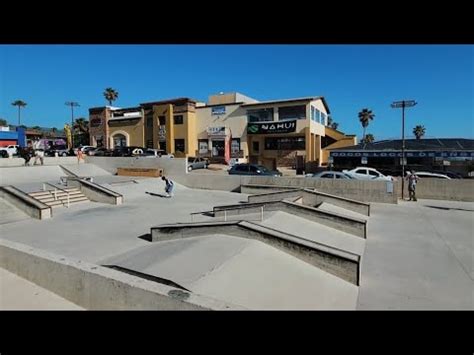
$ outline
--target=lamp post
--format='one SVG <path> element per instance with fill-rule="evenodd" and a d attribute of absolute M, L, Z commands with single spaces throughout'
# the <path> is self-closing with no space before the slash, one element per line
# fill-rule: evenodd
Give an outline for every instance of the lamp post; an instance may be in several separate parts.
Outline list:
<path fill-rule="evenodd" d="M 74 126 L 73 128 L 74 122 L 74 107 L 78 107 L 80 106 L 77 102 L 69 101 L 65 103 L 66 106 L 70 106 L 71 108 L 71 128 L 72 132 L 71 135 L 71 139 L 72 149 L 74 149 Z"/>
<path fill-rule="evenodd" d="M 391 104 L 392 109 L 393 108 L 402 108 L 402 199 L 404 199 L 404 189 L 405 169 L 405 137 L 404 133 L 405 123 L 405 107 L 411 107 L 416 106 L 417 102 L 413 100 L 403 100 L 401 101 L 396 101 Z"/>

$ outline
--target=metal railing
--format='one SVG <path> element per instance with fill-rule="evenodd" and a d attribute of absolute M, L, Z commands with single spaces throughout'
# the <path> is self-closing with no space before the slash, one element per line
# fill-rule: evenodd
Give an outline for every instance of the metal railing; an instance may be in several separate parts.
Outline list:
<path fill-rule="evenodd" d="M 59 190 L 67 194 L 67 206 L 65 207 L 69 208 L 70 206 L 70 192 L 61 188 L 58 187 L 50 183 L 46 183 L 48 182 L 44 183 L 43 184 L 43 191 L 46 191 L 46 185 L 48 185 L 54 188 L 53 194 L 55 202 L 56 201 L 58 200 L 57 195 L 57 190 Z M 49 190 L 47 191 L 52 191 L 50 190 Z"/>

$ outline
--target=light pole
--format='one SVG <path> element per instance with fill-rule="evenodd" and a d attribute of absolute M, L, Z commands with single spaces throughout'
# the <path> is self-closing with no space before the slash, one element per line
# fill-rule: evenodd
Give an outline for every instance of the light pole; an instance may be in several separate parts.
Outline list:
<path fill-rule="evenodd" d="M 71 139 L 72 149 L 74 149 L 74 126 L 73 128 L 74 122 L 74 107 L 78 107 L 80 106 L 77 102 L 69 101 L 64 104 L 71 107 Z"/>
<path fill-rule="evenodd" d="M 405 107 L 411 107 L 416 106 L 417 102 L 413 100 L 403 100 L 401 101 L 396 101 L 391 104 L 392 109 L 393 108 L 402 108 L 402 199 L 404 199 L 404 189 L 405 169 L 405 137 L 404 133 L 405 123 Z"/>

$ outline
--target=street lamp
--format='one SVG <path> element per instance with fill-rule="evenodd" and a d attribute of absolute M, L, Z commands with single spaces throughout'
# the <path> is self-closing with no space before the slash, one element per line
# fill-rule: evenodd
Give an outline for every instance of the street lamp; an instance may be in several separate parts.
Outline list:
<path fill-rule="evenodd" d="M 74 149 L 74 127 L 73 129 L 74 121 L 74 107 L 78 107 L 80 106 L 77 102 L 69 101 L 65 103 L 66 106 L 70 106 L 71 108 L 71 128 L 72 132 L 71 135 L 71 139 L 72 149 Z"/>
<path fill-rule="evenodd" d="M 392 109 L 393 108 L 402 108 L 402 199 L 404 199 L 404 189 L 405 169 L 405 138 L 404 134 L 405 120 L 405 107 L 411 107 L 416 106 L 417 102 L 413 100 L 403 100 L 401 101 L 396 101 L 391 104 Z"/>

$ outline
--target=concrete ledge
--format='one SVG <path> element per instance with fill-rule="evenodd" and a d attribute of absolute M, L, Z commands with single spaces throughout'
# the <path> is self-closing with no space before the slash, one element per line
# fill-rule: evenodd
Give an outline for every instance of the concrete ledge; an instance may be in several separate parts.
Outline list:
<path fill-rule="evenodd" d="M 301 188 L 300 187 L 290 186 L 268 185 L 248 184 L 243 184 L 240 188 L 240 192 L 246 194 L 264 194 L 278 192 L 282 192 L 286 190 L 301 190 Z"/>
<path fill-rule="evenodd" d="M 366 239 L 367 237 L 367 221 L 333 212 L 325 211 L 312 207 L 303 205 L 299 203 L 285 200 L 240 204 L 217 206 L 213 208 L 214 217 L 231 216 L 253 213 L 260 213 L 262 208 L 266 211 L 280 211 L 304 218 L 317 223 Z"/>
<path fill-rule="evenodd" d="M 4 186 L 0 188 L 0 196 L 11 203 L 16 207 L 24 212 L 30 216 L 41 220 L 43 219 L 47 219 L 52 217 L 52 211 L 51 207 L 35 199 L 24 192 L 18 189 L 13 186 Z"/>
<path fill-rule="evenodd" d="M 231 310 L 243 309 L 242 307 L 226 303 L 210 298 L 188 292 L 104 267 L 55 255 L 24 245 L 0 239 L 0 267 L 16 274 L 86 309 L 93 310 Z"/>
<path fill-rule="evenodd" d="M 92 201 L 111 204 L 114 205 L 119 205 L 123 203 L 123 195 L 95 183 L 82 179 L 76 179 L 74 180 L 69 180 L 68 185 L 74 186 L 78 186 L 83 194 L 90 200 Z"/>
<path fill-rule="evenodd" d="M 285 233 L 245 221 L 240 221 L 236 222 L 222 222 L 212 223 L 208 222 L 200 223 L 182 223 L 162 225 L 151 228 L 151 239 L 153 242 L 219 234 L 227 235 L 256 240 L 263 242 L 296 257 L 297 258 L 356 285 L 360 284 L 360 256 L 343 250 Z"/>
<path fill-rule="evenodd" d="M 314 190 L 308 189 L 304 189 L 303 200 L 303 204 L 308 205 L 315 206 L 321 204 L 322 202 L 326 202 L 367 216 L 370 216 L 370 204 L 368 203 L 346 198 Z"/>
<path fill-rule="evenodd" d="M 251 203 L 263 202 L 280 201 L 283 199 L 292 198 L 294 199 L 302 196 L 303 192 L 302 189 L 296 188 L 292 188 L 285 191 L 280 190 L 278 191 L 267 192 L 263 193 L 255 194 L 248 196 L 248 202 Z"/>

